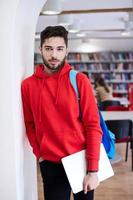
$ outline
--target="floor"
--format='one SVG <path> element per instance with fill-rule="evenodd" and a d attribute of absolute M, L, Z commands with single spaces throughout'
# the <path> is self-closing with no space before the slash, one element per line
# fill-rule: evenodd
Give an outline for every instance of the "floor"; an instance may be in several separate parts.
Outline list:
<path fill-rule="evenodd" d="M 95 194 L 95 200 L 113 200 L 117 199 L 124 200 L 133 200 L 133 171 L 131 171 L 131 157 L 130 148 L 129 150 L 129 154 L 128 161 L 126 162 L 124 161 L 125 155 L 125 144 L 117 144 L 117 152 L 122 155 L 122 160 L 118 163 L 113 164 L 113 167 L 115 175 L 111 178 L 110 178 L 105 181 L 101 182 L 99 187 L 96 189 Z M 38 168 L 38 200 L 44 200 L 43 197 L 42 185 L 40 173 Z M 72 196 L 71 199 L 72 200 L 73 200 Z"/>

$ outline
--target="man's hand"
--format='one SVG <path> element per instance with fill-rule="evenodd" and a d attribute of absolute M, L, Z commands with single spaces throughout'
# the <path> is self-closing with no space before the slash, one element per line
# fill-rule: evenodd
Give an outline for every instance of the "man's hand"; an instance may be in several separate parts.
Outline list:
<path fill-rule="evenodd" d="M 99 184 L 97 173 L 98 172 L 88 172 L 88 173 L 85 177 L 83 183 L 83 189 L 85 194 L 89 191 L 95 189 L 96 189 L 96 188 Z"/>

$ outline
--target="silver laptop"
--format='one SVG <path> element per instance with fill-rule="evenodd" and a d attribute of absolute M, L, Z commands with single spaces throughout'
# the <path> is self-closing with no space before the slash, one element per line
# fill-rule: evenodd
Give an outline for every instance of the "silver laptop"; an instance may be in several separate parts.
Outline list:
<path fill-rule="evenodd" d="M 82 150 L 82 151 L 72 154 L 66 157 L 62 158 L 62 162 L 67 176 L 72 189 L 73 193 L 77 193 L 83 190 L 83 180 L 85 176 L 86 172 L 86 163 L 85 154 L 85 150 Z M 113 176 L 114 174 L 112 167 L 105 151 L 103 144 L 101 142 L 100 154 L 99 169 L 98 173 L 98 177 L 100 182 L 107 179 L 108 178 Z"/>

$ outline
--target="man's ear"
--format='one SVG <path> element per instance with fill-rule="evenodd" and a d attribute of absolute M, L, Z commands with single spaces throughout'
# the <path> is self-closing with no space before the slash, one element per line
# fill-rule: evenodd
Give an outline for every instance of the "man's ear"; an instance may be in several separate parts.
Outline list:
<path fill-rule="evenodd" d="M 41 55 L 42 55 L 42 48 L 40 47 L 38 48 Z"/>
<path fill-rule="evenodd" d="M 66 58 L 68 55 L 68 48 L 66 51 Z"/>

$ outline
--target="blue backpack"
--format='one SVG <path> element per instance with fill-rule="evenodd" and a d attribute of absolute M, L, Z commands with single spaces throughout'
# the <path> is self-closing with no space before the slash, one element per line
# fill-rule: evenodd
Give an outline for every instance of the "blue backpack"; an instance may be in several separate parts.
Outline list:
<path fill-rule="evenodd" d="M 108 129 L 106 124 L 104 120 L 100 111 L 99 110 L 100 121 L 100 125 L 103 133 L 102 138 L 102 142 L 104 146 L 109 159 L 113 159 L 113 158 L 115 154 L 115 135 Z M 70 81 L 73 87 L 74 88 L 77 95 L 77 99 L 80 100 L 80 98 L 77 86 L 76 80 L 76 76 L 78 72 L 79 71 L 71 70 L 69 74 Z"/>

